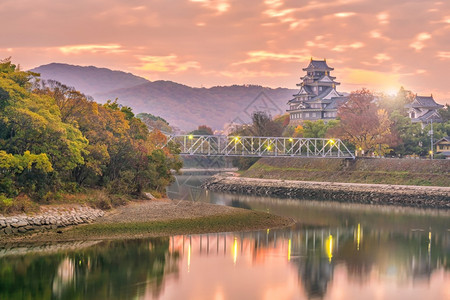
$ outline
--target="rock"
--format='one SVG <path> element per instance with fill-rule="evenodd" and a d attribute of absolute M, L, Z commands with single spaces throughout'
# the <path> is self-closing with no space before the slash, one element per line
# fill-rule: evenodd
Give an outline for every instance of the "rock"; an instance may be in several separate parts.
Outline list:
<path fill-rule="evenodd" d="M 11 226 L 12 227 L 16 228 L 21 227 L 28 225 L 28 222 L 24 220 L 21 220 L 15 223 L 12 223 Z"/>

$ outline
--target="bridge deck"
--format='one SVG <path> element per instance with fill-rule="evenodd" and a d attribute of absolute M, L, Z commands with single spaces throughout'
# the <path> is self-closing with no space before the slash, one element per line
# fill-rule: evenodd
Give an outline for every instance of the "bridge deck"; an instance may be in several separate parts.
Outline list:
<path fill-rule="evenodd" d="M 243 136 L 192 135 L 173 135 L 168 137 L 168 143 L 173 142 L 179 145 L 182 155 L 213 156 L 230 156 L 253 157 L 316 157 L 323 158 L 327 157 L 340 158 L 354 158 L 354 155 L 348 149 L 342 141 L 338 139 L 310 138 L 265 137 Z"/>

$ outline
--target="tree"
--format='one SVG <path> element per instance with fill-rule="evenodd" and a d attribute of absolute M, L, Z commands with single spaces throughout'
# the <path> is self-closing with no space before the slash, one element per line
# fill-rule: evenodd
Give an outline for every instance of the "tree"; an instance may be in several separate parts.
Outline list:
<path fill-rule="evenodd" d="M 450 121 L 450 105 L 448 104 L 447 104 L 442 108 L 438 110 L 438 111 L 443 120 L 443 122 L 447 122 Z"/>
<path fill-rule="evenodd" d="M 355 146 L 357 150 L 362 151 L 366 154 L 373 153 L 377 155 L 383 155 L 389 152 L 389 147 L 397 144 L 397 137 L 391 131 L 391 122 L 386 111 L 377 107 L 374 96 L 370 91 L 364 89 L 350 93 L 348 102 L 342 105 L 338 111 L 338 116 L 340 120 L 340 124 L 328 132 L 333 136 L 348 141 Z"/>
<path fill-rule="evenodd" d="M 283 127 L 281 123 L 277 121 L 272 120 L 271 116 L 265 112 L 261 111 L 257 112 L 254 112 L 252 116 L 252 125 L 244 125 L 239 128 L 234 132 L 230 135 L 237 136 L 254 136 L 271 137 L 275 137 L 282 136 L 283 131 Z M 239 158 L 235 158 L 232 160 L 232 164 L 242 170 L 247 169 L 253 165 L 260 158 L 246 157 L 241 157 Z M 259 145 L 258 146 L 256 141 L 254 146 L 256 149 Z"/>
<path fill-rule="evenodd" d="M 80 187 L 106 188 L 113 193 L 129 194 L 139 196 L 143 191 L 154 189 L 163 194 L 167 185 L 174 180 L 171 170 L 177 171 L 182 167 L 178 147 L 171 142 L 166 148 L 167 138 L 157 130 L 150 133 L 146 125 L 136 117 L 130 107 L 120 105 L 117 100 L 109 101 L 103 105 L 96 103 L 75 89 L 55 81 L 40 81 L 36 74 L 21 71 L 8 60 L 0 62 L 0 197 L 9 197 L 24 193 L 35 200 L 48 199 L 47 195 L 66 189 L 72 191 Z"/>
<path fill-rule="evenodd" d="M 308 121 L 308 120 L 304 122 L 303 123 L 303 137 L 308 138 L 325 138 L 327 134 L 328 130 L 329 130 L 334 127 L 336 127 L 339 123 L 339 121 L 335 120 L 330 120 L 330 121 L 326 123 L 322 120 L 312 121 Z"/>
<path fill-rule="evenodd" d="M 162 132 L 171 133 L 173 132 L 173 128 L 170 125 L 164 118 L 150 114 L 151 113 L 140 113 L 135 116 L 139 119 L 148 127 L 150 131 L 156 129 L 157 129 Z"/>
<path fill-rule="evenodd" d="M 272 137 L 282 136 L 283 128 L 282 124 L 280 122 L 274 121 L 270 115 L 263 111 L 253 112 L 252 119 L 252 123 L 249 125 L 243 125 L 238 128 L 231 135 L 250 136 L 262 136 L 267 137 L 274 136 Z"/>
<path fill-rule="evenodd" d="M 214 134 L 212 129 L 206 125 L 201 125 L 197 127 L 199 128 L 195 130 L 191 132 L 190 133 L 190 134 L 195 135 L 212 135 Z"/>

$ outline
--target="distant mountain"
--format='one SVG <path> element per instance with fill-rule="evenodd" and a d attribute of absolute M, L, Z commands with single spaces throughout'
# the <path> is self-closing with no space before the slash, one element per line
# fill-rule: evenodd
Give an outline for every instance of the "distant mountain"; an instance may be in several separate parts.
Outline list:
<path fill-rule="evenodd" d="M 43 65 L 29 71 L 40 73 L 42 79 L 53 79 L 61 82 L 67 85 L 72 86 L 88 95 L 93 96 L 98 93 L 104 93 L 114 89 L 126 88 L 150 82 L 144 78 L 128 73 L 120 71 L 115 71 L 105 68 L 99 68 L 92 66 L 80 66 L 58 63 L 50 63 L 52 64 Z"/>
<path fill-rule="evenodd" d="M 132 74 L 93 67 L 84 67 L 53 63 L 48 65 L 41 66 L 32 70 L 41 74 L 42 79 L 53 79 L 74 87 L 84 93 L 93 96 L 96 101 L 104 102 L 108 99 L 118 98 L 121 104 L 132 107 L 135 113 L 146 112 L 163 117 L 172 125 L 187 131 L 194 129 L 203 124 L 210 126 L 214 129 L 222 129 L 227 122 L 243 123 L 248 122 L 253 111 L 262 110 L 267 111 L 274 115 L 283 114 L 287 108 L 286 103 L 297 90 L 282 88 L 275 89 L 253 85 L 246 85 L 220 86 L 209 88 L 195 88 L 169 81 L 156 81 L 152 82 Z"/>

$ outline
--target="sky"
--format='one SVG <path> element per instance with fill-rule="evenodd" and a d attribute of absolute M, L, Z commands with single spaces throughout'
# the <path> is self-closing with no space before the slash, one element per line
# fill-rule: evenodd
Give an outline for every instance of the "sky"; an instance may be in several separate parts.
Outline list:
<path fill-rule="evenodd" d="M 332 74 L 340 82 L 339 91 L 348 92 L 363 88 L 393 94 L 402 86 L 420 95 L 433 95 L 437 102 L 450 104 L 450 1 L 410 0 L 324 0 L 317 1 L 287 0 L 81 0 L 74 1 L 55 0 L 0 0 L 0 58 L 10 57 L 25 70 L 53 62 L 102 67 L 129 72 L 152 80 L 170 80 L 195 87 L 238 84 L 254 84 L 272 87 L 295 88 L 311 58 L 324 59 L 335 69 Z"/>

